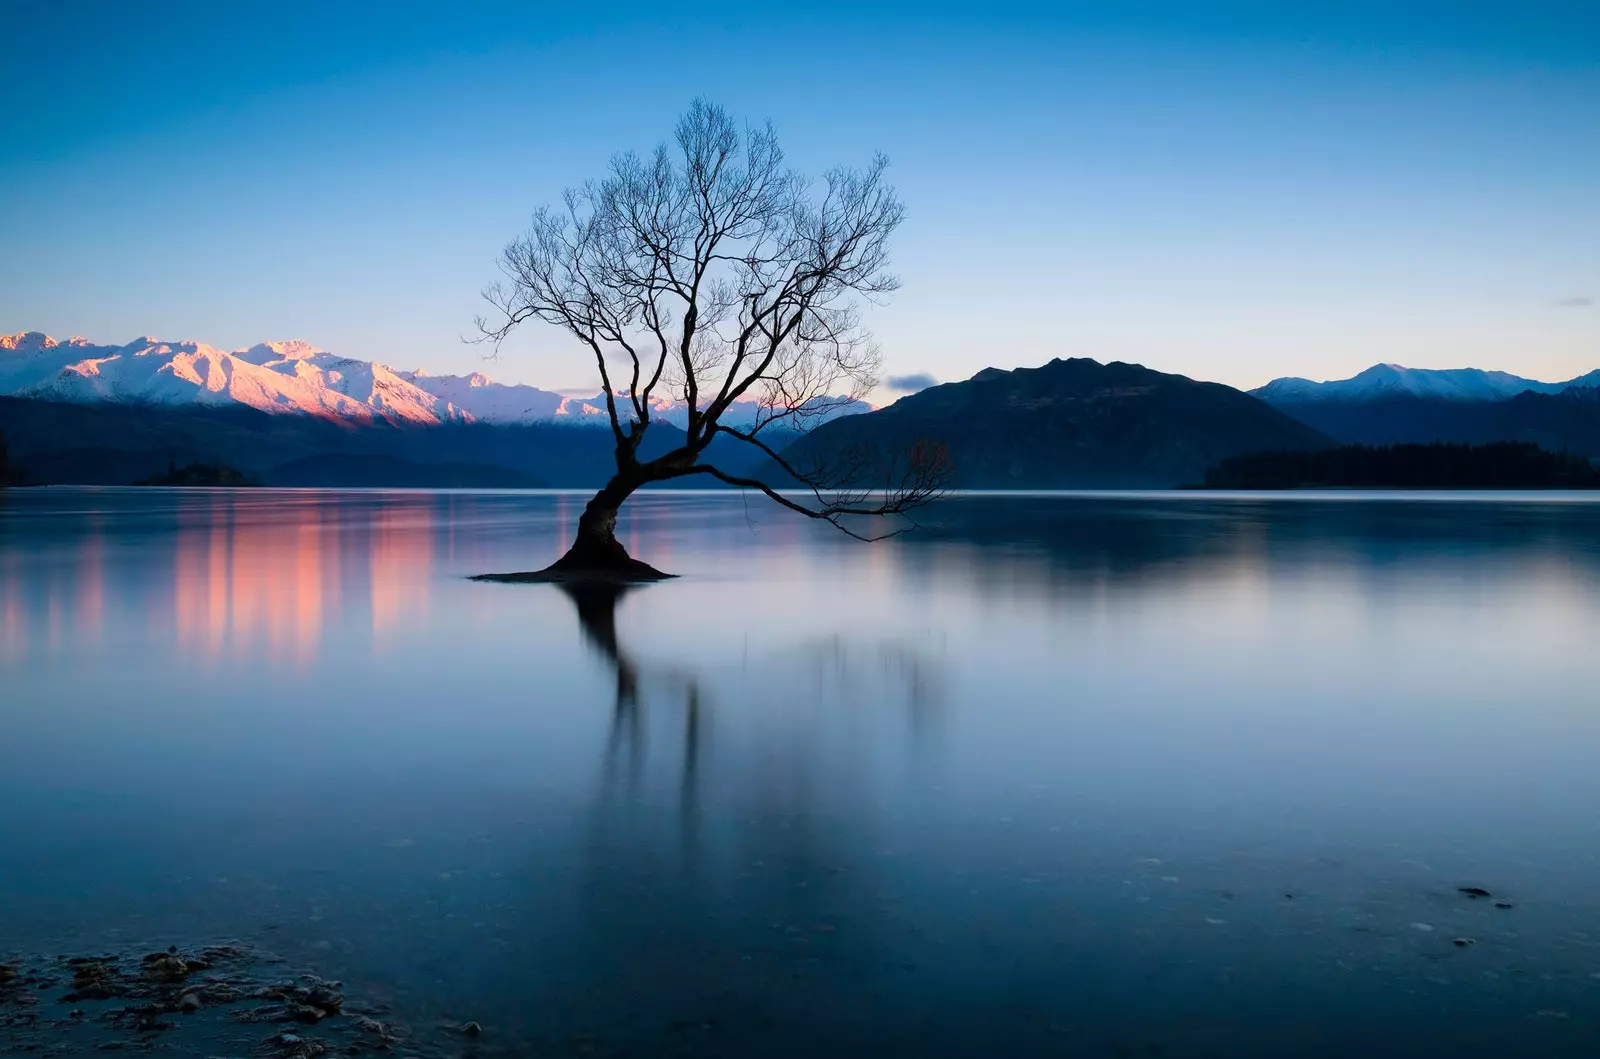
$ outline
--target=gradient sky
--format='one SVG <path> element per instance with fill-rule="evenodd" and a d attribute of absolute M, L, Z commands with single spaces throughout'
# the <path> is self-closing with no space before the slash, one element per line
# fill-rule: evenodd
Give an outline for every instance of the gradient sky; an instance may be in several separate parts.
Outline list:
<path fill-rule="evenodd" d="M 872 317 L 892 374 L 961 379 L 986 366 L 1034 365 L 1057 355 L 1120 359 L 1248 387 L 1285 374 L 1340 378 L 1380 360 L 1424 367 L 1482 366 L 1556 380 L 1600 367 L 1600 12 L 1594 0 L 1430 3 L 1169 3 L 894 5 L 679 5 L 488 3 L 100 2 L 0 0 L 0 33 L 9 53 L 0 77 L 0 331 L 37 330 L 121 343 L 146 333 L 231 347 L 296 336 L 344 354 L 442 373 L 485 370 L 498 379 L 575 390 L 598 381 L 583 353 L 552 331 L 525 330 L 491 363 L 463 343 L 502 244 L 564 186 L 600 174 L 612 151 L 654 146 L 696 94 L 777 126 L 792 162 L 811 172 L 885 151 L 910 213 L 894 244 L 904 290 Z"/>

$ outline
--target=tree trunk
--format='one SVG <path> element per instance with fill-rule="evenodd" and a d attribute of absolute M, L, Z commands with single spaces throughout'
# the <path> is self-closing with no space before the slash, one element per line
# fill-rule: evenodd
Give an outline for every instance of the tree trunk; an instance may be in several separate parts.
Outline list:
<path fill-rule="evenodd" d="M 579 519 L 576 537 L 567 552 L 545 572 L 560 578 L 610 580 L 654 580 L 669 576 L 644 563 L 631 557 L 614 533 L 620 505 L 644 482 L 618 474 L 589 501 Z"/>

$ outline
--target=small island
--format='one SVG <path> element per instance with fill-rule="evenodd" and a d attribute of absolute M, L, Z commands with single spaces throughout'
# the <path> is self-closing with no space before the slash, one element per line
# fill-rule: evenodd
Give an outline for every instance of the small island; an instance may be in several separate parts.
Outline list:
<path fill-rule="evenodd" d="M 1411 489 L 1591 489 L 1600 487 L 1600 472 L 1586 456 L 1548 451 L 1533 443 L 1499 442 L 1480 445 L 1435 443 L 1376 446 L 1352 445 L 1318 450 L 1268 452 L 1229 457 L 1207 472 L 1201 489 L 1268 490 L 1334 488 Z"/>
<path fill-rule="evenodd" d="M 137 486 L 190 487 L 250 487 L 258 484 L 243 473 L 230 467 L 197 463 L 192 463 L 180 468 L 170 461 L 167 471 L 133 482 Z"/>

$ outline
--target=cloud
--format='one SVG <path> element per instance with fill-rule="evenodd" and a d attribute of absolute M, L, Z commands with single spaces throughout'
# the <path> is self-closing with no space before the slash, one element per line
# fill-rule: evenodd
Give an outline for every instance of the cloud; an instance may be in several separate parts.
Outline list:
<path fill-rule="evenodd" d="M 1556 306 L 1564 308 L 1587 308 L 1595 306 L 1595 299 L 1587 296 L 1573 296 L 1560 298 L 1555 301 Z"/>
<path fill-rule="evenodd" d="M 888 376 L 885 380 L 886 388 L 893 391 L 912 393 L 937 385 L 937 379 L 929 373 L 923 372 L 911 374 Z"/>

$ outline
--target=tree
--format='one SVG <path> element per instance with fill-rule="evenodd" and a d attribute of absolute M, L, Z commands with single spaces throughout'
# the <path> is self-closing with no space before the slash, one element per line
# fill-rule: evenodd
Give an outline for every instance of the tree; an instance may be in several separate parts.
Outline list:
<path fill-rule="evenodd" d="M 561 208 L 539 208 L 527 233 L 507 244 L 498 263 L 505 278 L 483 292 L 496 314 L 477 323 L 483 340 L 499 345 L 516 327 L 531 320 L 557 326 L 575 338 L 599 368 L 617 471 L 586 505 L 571 548 L 554 566 L 528 578 L 613 577 L 648 579 L 665 575 L 629 556 L 614 534 L 618 510 L 631 494 L 645 485 L 696 475 L 759 491 L 788 509 L 845 528 L 852 516 L 905 516 L 941 491 L 946 460 L 938 447 L 919 443 L 903 454 L 844 453 L 795 465 L 769 441 L 775 424 L 803 428 L 876 386 L 881 357 L 861 319 L 862 308 L 895 291 L 899 282 L 888 270 L 888 238 L 904 217 L 903 205 L 885 178 L 886 159 L 879 155 L 865 170 L 835 168 L 817 186 L 786 167 L 771 124 L 742 130 L 721 108 L 697 100 L 677 125 L 674 148 L 661 144 L 648 159 L 631 152 L 614 157 L 607 176 L 566 191 Z M 719 435 L 765 455 L 780 473 L 805 487 L 797 495 L 762 478 L 730 473 L 707 459 L 707 450 Z M 660 395 L 685 402 L 688 423 L 682 443 L 653 459 L 641 457 L 641 444 L 657 418 L 651 399 Z M 734 402 L 755 399 L 761 408 L 753 425 L 739 427 L 722 421 Z"/>

